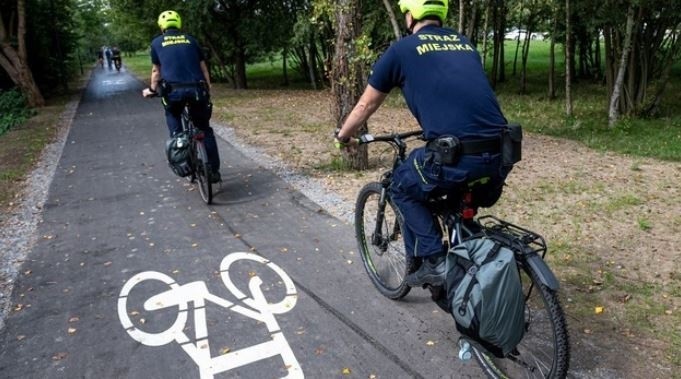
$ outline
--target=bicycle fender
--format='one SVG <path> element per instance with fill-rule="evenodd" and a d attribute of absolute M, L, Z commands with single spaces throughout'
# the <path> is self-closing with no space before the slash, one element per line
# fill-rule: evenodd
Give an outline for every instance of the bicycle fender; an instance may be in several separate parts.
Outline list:
<path fill-rule="evenodd" d="M 540 256 L 535 253 L 525 255 L 525 259 L 526 263 L 531 267 L 538 276 L 541 282 L 547 287 L 553 291 L 557 291 L 559 288 L 559 283 L 555 275 L 546 263 Z"/>

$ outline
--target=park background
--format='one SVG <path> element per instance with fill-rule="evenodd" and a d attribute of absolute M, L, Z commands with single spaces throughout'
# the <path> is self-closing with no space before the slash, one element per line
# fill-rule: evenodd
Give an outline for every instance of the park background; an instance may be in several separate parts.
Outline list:
<path fill-rule="evenodd" d="M 526 155 L 512 175 L 503 199 L 490 211 L 543 233 L 550 242 L 549 261 L 564 284 L 562 294 L 574 340 L 595 340 L 616 353 L 618 343 L 641 345 L 642 357 L 677 373 L 681 364 L 681 277 L 678 259 L 681 242 L 681 163 L 681 78 L 681 1 L 565 1 L 533 0 L 463 1 L 450 1 L 449 26 L 462 31 L 481 52 L 485 68 L 508 120 L 521 123 L 526 131 Z M 104 46 L 119 46 L 124 52 L 123 67 L 145 81 L 149 75 L 148 43 L 159 32 L 155 19 L 162 10 L 175 9 L 183 15 L 184 29 L 198 38 L 206 49 L 214 82 L 215 121 L 234 128 L 238 136 L 308 176 L 321 179 L 351 202 L 360 185 L 376 178 L 388 156 L 379 151 L 363 152 L 348 161 L 332 149 L 331 133 L 359 96 L 372 62 L 406 30 L 396 1 L 322 0 L 171 1 L 93 0 L 0 0 L 0 180 L 1 225 L 23 197 L 22 184 L 44 148 L 57 133 L 59 115 L 70 100 L 78 96 L 91 70 L 96 69 L 97 52 Z M 364 129 L 374 133 L 417 128 L 398 91 L 393 91 L 386 104 Z"/>

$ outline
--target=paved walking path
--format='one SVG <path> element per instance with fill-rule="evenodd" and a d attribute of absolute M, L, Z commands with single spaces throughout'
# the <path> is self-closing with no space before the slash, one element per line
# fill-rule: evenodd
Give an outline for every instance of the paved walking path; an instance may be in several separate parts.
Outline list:
<path fill-rule="evenodd" d="M 127 73 L 97 69 L 93 75 L 74 120 L 44 208 L 43 222 L 38 227 L 38 240 L 23 265 L 12 295 L 12 309 L 0 334 L 0 378 L 200 378 L 221 377 L 274 378 L 288 375 L 315 378 L 483 377 L 475 362 L 463 364 L 456 359 L 456 333 L 450 316 L 438 310 L 424 291 L 416 290 L 401 303 L 384 299 L 370 284 L 357 254 L 353 228 L 332 217 L 269 171 L 258 166 L 223 140 L 218 141 L 222 157 L 222 184 L 212 206 L 204 205 L 194 185 L 172 175 L 165 161 L 163 149 L 166 132 L 160 101 L 140 97 L 141 83 Z"/>

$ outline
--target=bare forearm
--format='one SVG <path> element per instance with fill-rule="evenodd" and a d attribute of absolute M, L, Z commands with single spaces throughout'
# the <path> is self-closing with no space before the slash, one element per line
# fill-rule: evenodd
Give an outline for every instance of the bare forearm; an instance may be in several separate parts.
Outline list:
<path fill-rule="evenodd" d="M 202 72 L 208 87 L 210 90 L 211 85 L 210 76 L 208 68 L 205 62 L 206 61 L 201 61 L 200 65 L 201 67 Z"/>
<path fill-rule="evenodd" d="M 150 80 L 150 89 L 154 91 L 157 91 L 157 87 L 158 83 L 161 79 L 160 70 L 158 66 L 154 65 L 152 68 Z"/>
<path fill-rule="evenodd" d="M 357 131 L 380 106 L 387 95 L 378 91 L 371 86 L 367 86 L 363 94 L 351 112 L 346 119 L 338 134 L 338 138 L 352 137 Z"/>

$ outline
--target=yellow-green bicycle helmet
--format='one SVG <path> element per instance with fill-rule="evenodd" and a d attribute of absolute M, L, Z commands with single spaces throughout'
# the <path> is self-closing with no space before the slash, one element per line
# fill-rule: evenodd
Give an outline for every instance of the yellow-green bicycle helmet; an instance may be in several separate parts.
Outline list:
<path fill-rule="evenodd" d="M 427 16 L 437 16 L 444 24 L 448 11 L 448 6 L 449 0 L 400 0 L 399 3 L 400 9 L 402 13 L 411 12 L 412 16 L 415 20 L 420 20 Z"/>
<path fill-rule="evenodd" d="M 159 15 L 157 23 L 161 30 L 164 31 L 169 28 L 173 27 L 181 30 L 182 22 L 180 15 L 176 12 L 172 10 L 168 10 L 163 12 Z"/>

